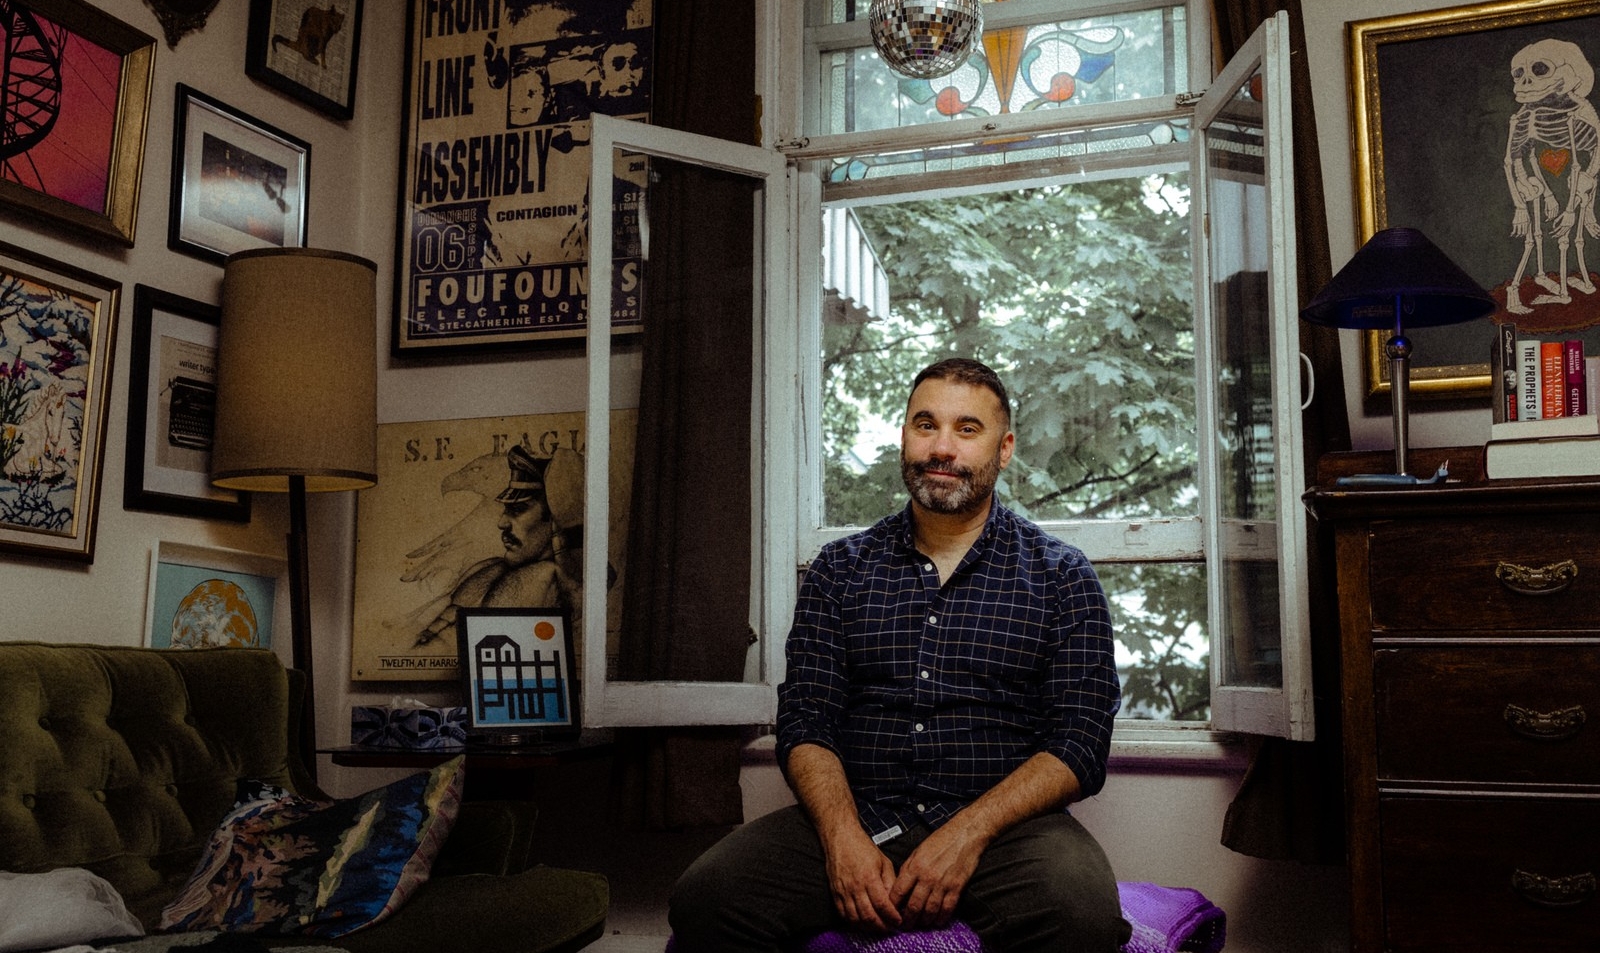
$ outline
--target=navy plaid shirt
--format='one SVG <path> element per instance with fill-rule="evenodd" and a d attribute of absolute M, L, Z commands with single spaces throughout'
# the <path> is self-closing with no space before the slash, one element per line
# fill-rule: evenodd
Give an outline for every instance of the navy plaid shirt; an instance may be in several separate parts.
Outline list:
<path fill-rule="evenodd" d="M 1074 771 L 1084 797 L 1100 790 L 1120 693 L 1107 600 L 1090 564 L 1081 552 L 995 502 L 980 537 L 942 587 L 933 560 L 915 550 L 909 506 L 865 531 L 826 545 L 804 577 L 786 650 L 787 676 L 779 691 L 777 747 L 781 764 L 798 744 L 813 743 L 835 752 L 844 765 L 865 830 L 875 836 L 920 820 L 936 828 L 1039 751 L 1052 753 Z"/>

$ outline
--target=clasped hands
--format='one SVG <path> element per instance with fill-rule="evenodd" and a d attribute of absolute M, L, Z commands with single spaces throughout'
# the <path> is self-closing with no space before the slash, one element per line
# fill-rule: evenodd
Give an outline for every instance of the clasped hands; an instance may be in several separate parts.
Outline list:
<path fill-rule="evenodd" d="M 959 816 L 930 834 L 911 854 L 896 873 L 891 860 L 863 832 L 827 852 L 827 870 L 836 908 L 843 919 L 856 929 L 879 934 L 940 928 L 948 923 L 987 843 L 962 828 Z"/>

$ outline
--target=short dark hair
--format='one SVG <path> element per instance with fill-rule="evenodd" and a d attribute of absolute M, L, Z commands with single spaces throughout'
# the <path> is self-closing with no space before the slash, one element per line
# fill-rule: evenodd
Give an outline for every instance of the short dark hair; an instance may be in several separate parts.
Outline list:
<path fill-rule="evenodd" d="M 998 397 L 1002 408 L 1006 430 L 1010 431 L 1012 410 L 1007 389 L 994 370 L 982 362 L 968 358 L 946 358 L 926 367 L 917 374 L 910 389 L 911 394 L 925 381 L 931 379 L 944 380 L 988 389 Z"/>

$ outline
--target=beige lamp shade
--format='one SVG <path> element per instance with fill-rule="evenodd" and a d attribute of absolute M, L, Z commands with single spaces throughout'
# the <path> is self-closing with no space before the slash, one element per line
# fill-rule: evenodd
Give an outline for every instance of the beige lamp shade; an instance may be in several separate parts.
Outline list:
<path fill-rule="evenodd" d="M 212 482 L 219 487 L 256 492 L 288 492 L 290 476 L 304 476 L 306 492 L 356 490 L 376 484 L 376 371 L 375 298 L 376 266 L 366 258 L 318 249 L 271 248 L 236 253 L 228 257 L 224 270 L 217 374 L 216 425 L 212 457 Z"/>

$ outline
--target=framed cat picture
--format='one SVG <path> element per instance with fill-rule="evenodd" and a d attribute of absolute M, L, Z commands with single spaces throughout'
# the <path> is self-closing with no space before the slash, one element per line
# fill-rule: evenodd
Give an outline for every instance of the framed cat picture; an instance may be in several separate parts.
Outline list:
<path fill-rule="evenodd" d="M 246 67 L 247 75 L 338 120 L 348 121 L 353 115 L 363 0 L 251 0 Z"/>

